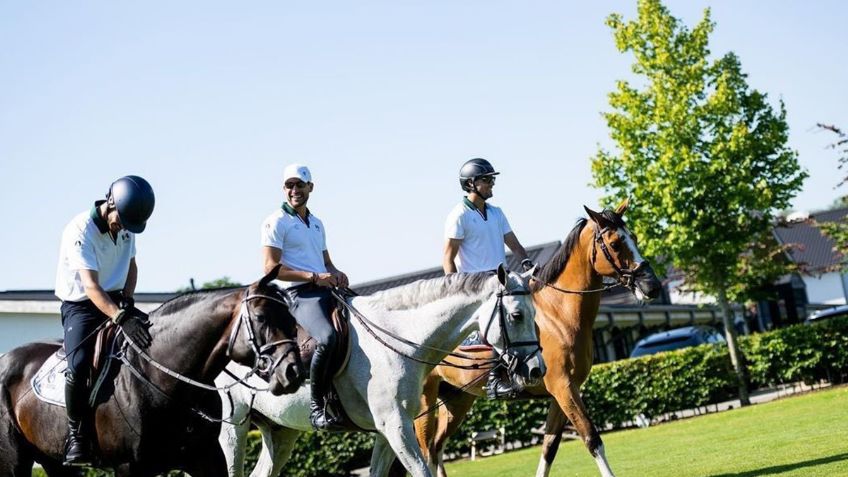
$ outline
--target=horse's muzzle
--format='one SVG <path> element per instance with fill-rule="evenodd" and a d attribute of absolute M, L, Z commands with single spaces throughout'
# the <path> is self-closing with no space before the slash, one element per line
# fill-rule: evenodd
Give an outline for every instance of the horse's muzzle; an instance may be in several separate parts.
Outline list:
<path fill-rule="evenodd" d="M 635 277 L 635 284 L 641 294 L 648 300 L 654 300 L 660 296 L 662 289 L 662 284 L 649 264 L 646 263 L 639 268 Z"/>

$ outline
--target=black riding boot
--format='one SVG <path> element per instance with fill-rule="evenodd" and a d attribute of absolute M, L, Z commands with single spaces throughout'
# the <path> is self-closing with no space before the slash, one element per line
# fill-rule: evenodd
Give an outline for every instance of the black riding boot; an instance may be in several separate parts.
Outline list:
<path fill-rule="evenodd" d="M 88 402 L 88 391 L 85 378 L 69 373 L 66 376 L 65 397 L 69 428 L 64 450 L 64 466 L 91 466 L 95 463 L 91 443 L 87 435 L 85 421 L 89 413 Z"/>
<path fill-rule="evenodd" d="M 313 356 L 310 368 L 311 392 L 310 415 L 310 420 L 313 427 L 317 430 L 335 430 L 339 429 L 339 422 L 337 418 L 331 414 L 327 412 L 326 400 L 332 378 L 329 374 L 328 369 L 332 354 L 332 350 L 330 346 L 319 344 L 316 348 Z"/>
<path fill-rule="evenodd" d="M 486 387 L 487 399 L 511 399 L 515 397 L 520 390 L 509 378 L 501 375 L 501 373 L 507 372 L 501 368 L 495 368 L 490 370 Z"/>

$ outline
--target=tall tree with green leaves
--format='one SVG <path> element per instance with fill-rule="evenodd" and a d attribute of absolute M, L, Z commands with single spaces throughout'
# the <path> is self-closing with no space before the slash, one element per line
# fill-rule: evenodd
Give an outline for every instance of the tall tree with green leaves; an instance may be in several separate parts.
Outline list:
<path fill-rule="evenodd" d="M 828 236 L 834 243 L 833 251 L 838 253 L 840 257 L 839 262 L 833 269 L 843 272 L 848 271 L 848 221 L 844 219 L 832 222 L 816 223 L 824 235 Z M 830 132 L 837 136 L 835 141 L 827 146 L 837 152 L 838 156 L 838 166 L 841 171 L 848 165 L 848 135 L 841 129 L 833 125 L 829 125 L 820 123 L 816 126 L 821 130 Z M 848 196 L 844 195 L 838 199 L 837 204 L 843 207 L 848 204 Z M 840 181 L 836 186 L 836 189 L 848 183 L 848 177 L 842 177 Z"/>
<path fill-rule="evenodd" d="M 608 204 L 628 196 L 634 205 L 627 213 L 645 254 L 670 264 L 682 272 L 689 288 L 715 297 L 722 309 L 731 359 L 739 377 L 740 399 L 747 405 L 744 359 L 738 350 L 730 303 L 743 300 L 755 288 L 786 272 L 788 264 L 780 259 L 781 250 L 772 237 L 772 225 L 777 212 L 787 208 L 807 175 L 799 166 L 796 153 L 787 146 L 788 129 L 784 104 L 772 108 L 764 94 L 750 88 L 738 58 L 733 52 L 711 60 L 708 39 L 715 26 L 708 9 L 692 30 L 677 20 L 659 0 L 639 0 L 637 18 L 626 22 L 618 13 L 607 17 L 619 52 L 633 54 L 634 81 L 620 80 L 609 97 L 612 110 L 604 115 L 616 148 L 610 151 L 601 147 L 592 159 L 593 182 L 604 190 Z"/>

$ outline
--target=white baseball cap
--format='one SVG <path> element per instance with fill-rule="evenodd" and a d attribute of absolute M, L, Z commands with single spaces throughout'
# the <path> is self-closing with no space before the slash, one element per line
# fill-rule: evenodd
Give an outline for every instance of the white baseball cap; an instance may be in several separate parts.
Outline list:
<path fill-rule="evenodd" d="M 311 182 L 312 178 L 309 168 L 303 165 L 299 164 L 290 164 L 284 169 L 283 180 L 284 183 L 290 179 L 295 178 L 299 179 L 304 182 Z"/>

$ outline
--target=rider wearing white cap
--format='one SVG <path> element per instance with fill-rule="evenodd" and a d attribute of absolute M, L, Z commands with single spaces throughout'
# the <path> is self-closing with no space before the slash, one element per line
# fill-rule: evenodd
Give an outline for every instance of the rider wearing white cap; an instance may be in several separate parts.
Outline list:
<path fill-rule="evenodd" d="M 307 207 L 309 197 L 314 188 L 310 171 L 305 165 L 293 164 L 285 168 L 283 178 L 284 201 L 280 209 L 268 216 L 262 224 L 261 241 L 263 248 L 263 262 L 265 273 L 282 263 L 277 277 L 287 289 L 293 301 L 290 311 L 300 325 L 304 327 L 317 342 L 310 369 L 311 390 L 310 420 L 315 429 L 331 429 L 337 424 L 335 417 L 325 411 L 325 400 L 332 378 L 327 370 L 335 345 L 336 336 L 330 317 L 333 307 L 333 300 L 330 287 L 348 287 L 348 277 L 333 265 L 327 249 L 324 225 Z"/>
<path fill-rule="evenodd" d="M 496 270 L 499 264 L 506 262 L 504 245 L 506 245 L 521 262 L 523 268 L 528 271 L 533 265 L 525 250 L 512 230 L 501 208 L 485 203 L 492 197 L 497 173 L 487 159 L 475 158 L 465 162 L 461 168 L 459 180 L 462 190 L 468 194 L 449 214 L 445 223 L 445 245 L 443 257 L 443 269 L 446 274 L 459 272 L 470 273 Z M 490 397 L 509 395 L 513 392 L 512 384 L 504 381 L 494 371 L 490 373 L 487 391 Z"/>
<path fill-rule="evenodd" d="M 62 301 L 61 312 L 67 365 L 65 389 L 66 408 L 69 424 L 69 431 L 65 445 L 64 466 L 84 466 L 93 464 L 93 452 L 89 433 L 92 419 L 91 410 L 88 403 L 90 372 L 95 343 L 92 335 L 106 322 L 111 319 L 137 344 L 143 347 L 149 346 L 151 338 L 147 330 L 147 316 L 134 307 L 133 296 L 137 279 L 135 235 L 143 231 L 155 205 L 154 191 L 146 180 L 137 176 L 124 176 L 112 183 L 104 200 L 96 201 L 90 209 L 75 216 L 63 231 L 54 293 Z"/>

